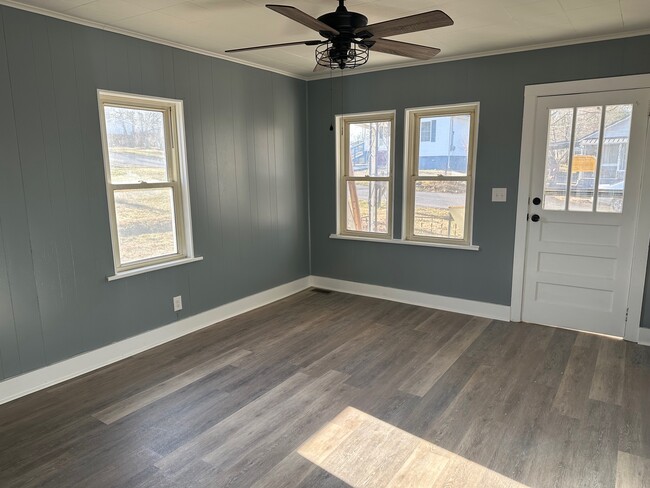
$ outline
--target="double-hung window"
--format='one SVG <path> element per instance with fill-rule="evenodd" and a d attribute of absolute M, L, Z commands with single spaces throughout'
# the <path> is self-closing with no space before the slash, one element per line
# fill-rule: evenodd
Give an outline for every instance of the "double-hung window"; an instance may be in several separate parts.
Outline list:
<path fill-rule="evenodd" d="M 404 236 L 406 240 L 462 245 L 471 245 L 472 204 L 478 117 L 478 103 L 406 110 L 407 133 L 406 138 Z M 434 127 L 435 137 L 429 136 Z"/>
<path fill-rule="evenodd" d="M 100 90 L 98 96 L 104 158 L 106 183 L 115 271 L 117 277 L 140 270 L 155 269 L 164 265 L 194 259 L 192 241 L 186 161 L 184 150 L 183 111 L 182 101 L 131 95 Z"/>
<path fill-rule="evenodd" d="M 351 235 L 392 239 L 393 179 L 394 174 L 393 163 L 394 119 L 396 114 L 392 111 L 363 114 L 337 116 L 337 147 L 339 148 L 338 163 L 338 233 L 342 235 Z"/>

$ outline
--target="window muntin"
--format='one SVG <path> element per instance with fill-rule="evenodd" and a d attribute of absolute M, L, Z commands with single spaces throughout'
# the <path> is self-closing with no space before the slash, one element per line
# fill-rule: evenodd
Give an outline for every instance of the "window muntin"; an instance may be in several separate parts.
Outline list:
<path fill-rule="evenodd" d="M 592 106 L 550 109 L 549 115 L 544 182 L 544 193 L 543 206 L 544 210 L 613 213 L 622 213 L 629 142 L 633 105 L 622 105 Z"/>
<path fill-rule="evenodd" d="M 407 110 L 407 145 L 405 191 L 406 199 L 404 223 L 405 227 L 404 237 L 408 240 L 464 245 L 471 245 L 471 234 L 473 178 L 478 111 L 478 103 L 461 105 Z M 422 125 L 431 122 L 436 129 L 435 144 L 422 141 Z"/>
<path fill-rule="evenodd" d="M 99 91 L 99 106 L 113 252 L 116 274 L 131 270 L 192 257 L 191 237 L 185 156 L 181 151 L 182 142 L 182 102 L 178 101 Z"/>
<path fill-rule="evenodd" d="M 339 216 L 338 229 L 340 234 L 392 238 L 393 175 L 394 112 L 337 116 L 339 167 Z"/>

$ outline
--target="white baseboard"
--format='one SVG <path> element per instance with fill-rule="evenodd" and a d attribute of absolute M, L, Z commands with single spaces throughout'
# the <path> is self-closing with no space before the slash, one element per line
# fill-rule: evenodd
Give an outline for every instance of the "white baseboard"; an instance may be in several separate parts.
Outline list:
<path fill-rule="evenodd" d="M 638 343 L 641 345 L 650 346 L 650 329 L 641 327 L 639 330 L 639 334 Z"/>
<path fill-rule="evenodd" d="M 232 317 L 281 299 L 310 287 L 310 277 L 305 277 L 295 281 L 255 294 L 141 334 L 103 347 L 4 381 L 0 382 L 0 404 L 2 404 L 116 362 L 175 339 Z"/>
<path fill-rule="evenodd" d="M 507 321 L 510 316 L 510 307 L 506 306 L 424 293 L 347 281 L 317 276 L 309 276 L 218 307 L 213 309 L 77 356 L 7 380 L 0 382 L 0 405 L 15 399 L 95 370 L 232 317 L 281 299 L 313 286 L 353 294 L 383 299 L 432 308 Z M 645 343 L 650 345 L 650 329 L 641 329 L 641 344 L 646 330 Z"/>
<path fill-rule="evenodd" d="M 0 405 L 15 399 L 95 370 L 214 324 L 297 293 L 312 286 L 330 290 L 388 300 L 409 304 L 506 321 L 510 321 L 510 307 L 508 306 L 418 292 L 316 276 L 309 276 L 241 299 L 173 323 L 25 374 L 0 382 Z M 650 346 L 650 329 L 640 328 L 639 333 L 639 344 Z"/>
<path fill-rule="evenodd" d="M 425 293 L 341 280 L 318 276 L 311 276 L 310 280 L 311 286 L 347 293 L 394 301 L 431 308 L 506 321 L 510 321 L 510 307 L 508 306 Z"/>

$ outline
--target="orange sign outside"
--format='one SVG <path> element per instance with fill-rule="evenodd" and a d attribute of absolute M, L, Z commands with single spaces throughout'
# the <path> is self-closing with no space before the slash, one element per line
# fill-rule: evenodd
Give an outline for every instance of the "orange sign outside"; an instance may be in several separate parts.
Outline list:
<path fill-rule="evenodd" d="M 596 172 L 596 157 L 587 155 L 574 155 L 573 158 L 572 169 L 572 173 L 583 172 Z"/>

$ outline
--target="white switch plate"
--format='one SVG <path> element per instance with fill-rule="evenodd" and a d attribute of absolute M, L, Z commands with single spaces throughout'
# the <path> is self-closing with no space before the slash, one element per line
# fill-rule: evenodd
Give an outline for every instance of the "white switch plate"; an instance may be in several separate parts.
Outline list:
<path fill-rule="evenodd" d="M 506 202 L 507 200 L 507 188 L 492 188 L 492 202 Z"/>
<path fill-rule="evenodd" d="M 182 300 L 182 296 L 175 296 L 177 297 L 173 297 L 173 303 L 174 311 L 177 312 L 183 309 Z"/>

